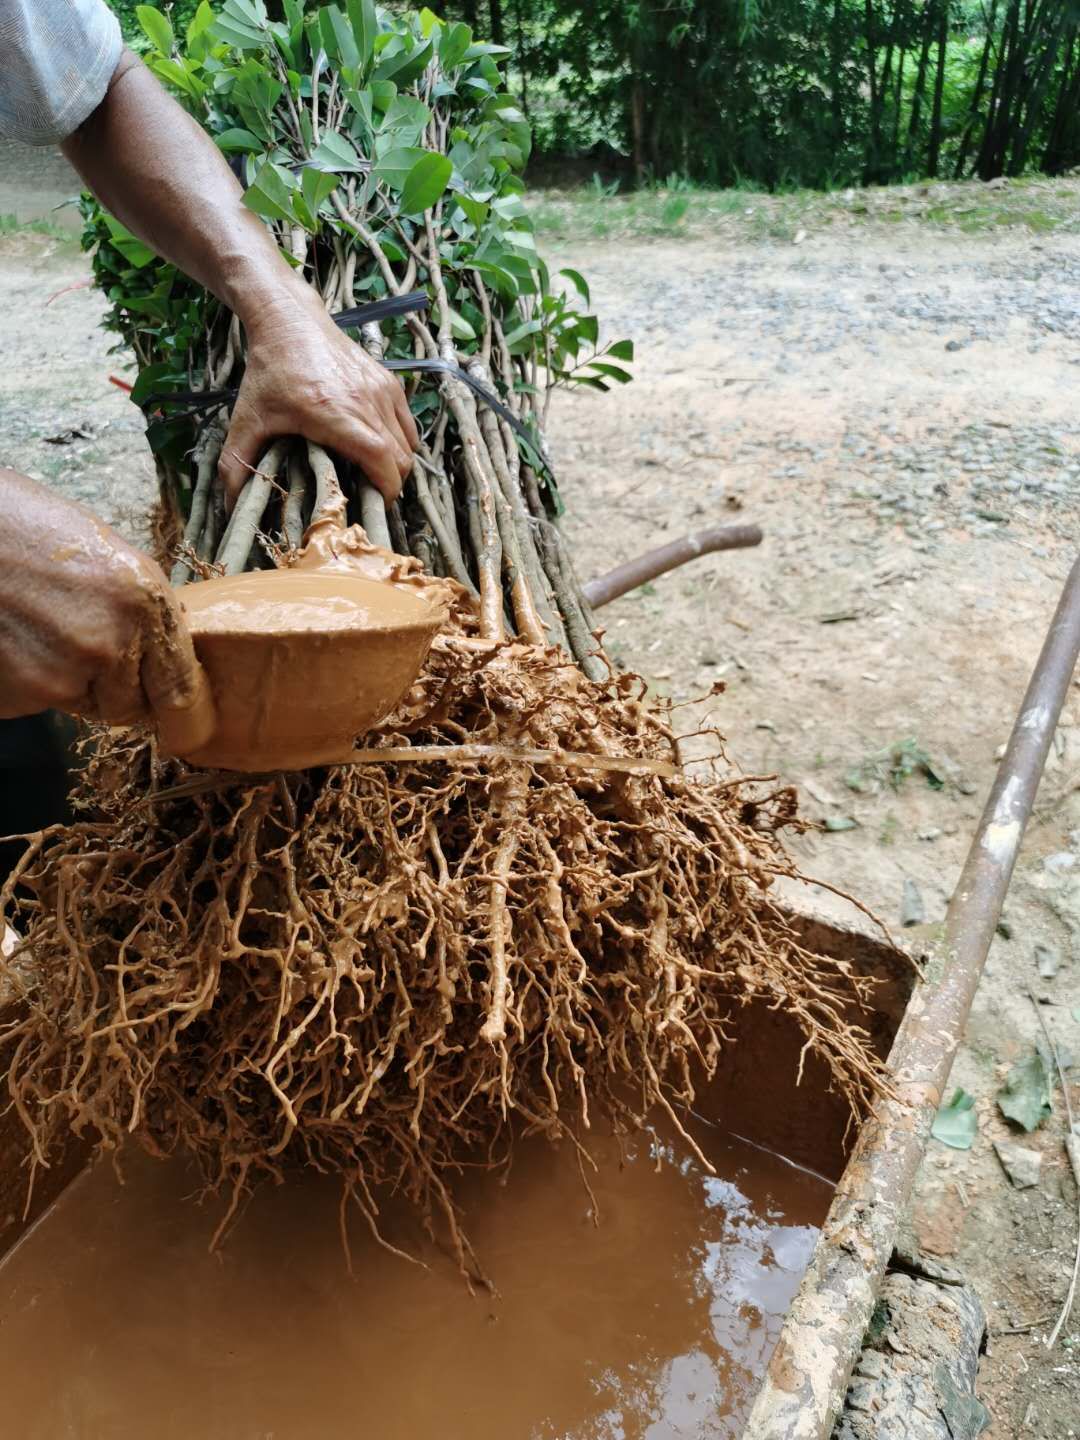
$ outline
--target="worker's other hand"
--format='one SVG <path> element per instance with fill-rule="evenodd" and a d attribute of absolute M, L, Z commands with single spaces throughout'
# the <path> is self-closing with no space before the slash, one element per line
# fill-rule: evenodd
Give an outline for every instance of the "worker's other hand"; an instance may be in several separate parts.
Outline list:
<path fill-rule="evenodd" d="M 246 319 L 247 365 L 218 467 L 230 510 L 272 439 L 298 434 L 358 465 L 389 504 L 398 497 L 419 439 L 403 388 L 395 378 L 338 329 L 313 290 L 303 285 L 271 310 Z"/>
<path fill-rule="evenodd" d="M 165 735 L 178 734 L 192 750 L 208 739 L 213 727 L 213 712 L 205 676 L 197 662 L 180 607 L 160 568 L 81 506 L 10 470 L 0 469 L 0 688 L 0 719 L 29 714 L 51 707 L 121 725 L 151 719 Z"/>

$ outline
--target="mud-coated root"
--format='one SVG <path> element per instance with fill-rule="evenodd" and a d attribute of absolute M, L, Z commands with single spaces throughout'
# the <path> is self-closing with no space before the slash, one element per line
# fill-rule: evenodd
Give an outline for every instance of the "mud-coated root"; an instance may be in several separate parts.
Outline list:
<path fill-rule="evenodd" d="M 132 734 L 101 735 L 81 788 L 87 819 L 35 843 L 5 891 L 5 907 L 32 951 L 5 967 L 31 1004 L 8 1037 L 10 1095 L 34 1138 L 36 1163 L 46 1163 L 57 1129 L 72 1123 L 112 1148 L 130 1131 L 153 1151 L 193 1150 L 210 1185 L 227 1187 L 237 1203 L 258 1180 L 297 1162 L 336 1172 L 375 1228 L 380 1187 L 389 1182 L 453 1237 L 462 1265 L 473 1266 L 451 1193 L 456 1167 L 505 1159 L 515 1127 L 578 1137 L 595 1113 L 636 1127 L 657 1106 L 676 1111 L 714 1067 L 740 1007 L 752 1000 L 786 1009 L 857 1109 L 882 1082 L 865 1034 L 850 1025 L 851 1007 L 866 996 L 844 964 L 803 950 L 767 892 L 773 875 L 791 871 L 774 830 L 793 819 L 790 792 L 755 793 L 744 782 L 462 755 L 467 744 L 673 761 L 676 748 L 665 716 L 643 702 L 639 680 L 589 681 L 554 648 L 485 645 L 463 632 L 437 641 L 426 674 L 401 713 L 364 743 L 371 747 L 456 746 L 453 760 L 382 762 L 289 775 L 208 777 L 156 759 L 150 743 Z"/>

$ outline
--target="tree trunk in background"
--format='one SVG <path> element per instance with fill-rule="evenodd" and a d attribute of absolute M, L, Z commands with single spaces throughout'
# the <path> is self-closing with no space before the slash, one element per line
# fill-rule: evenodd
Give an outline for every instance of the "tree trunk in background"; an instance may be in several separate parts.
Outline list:
<path fill-rule="evenodd" d="M 943 103 L 949 31 L 949 0 L 939 0 L 938 33 L 938 53 L 926 171 L 929 178 L 937 178 L 940 162 L 943 116 Z"/>
<path fill-rule="evenodd" d="M 642 18 L 643 4 L 637 24 L 632 29 L 630 65 L 631 85 L 630 93 L 632 150 L 636 185 L 642 186 L 648 178 L 646 103 L 644 76 L 645 51 Z"/>
<path fill-rule="evenodd" d="M 515 54 L 512 58 L 521 78 L 521 93 L 522 111 L 528 120 L 530 114 L 528 90 L 529 58 L 523 16 L 523 0 L 514 0 L 513 8 L 516 34 L 515 41 Z"/>
<path fill-rule="evenodd" d="M 986 128 L 976 168 L 981 179 L 987 180 L 1003 174 L 1006 149 L 1016 92 L 1019 85 L 1025 59 L 1020 34 L 1020 20 L 1021 0 L 1010 0 L 1003 32 L 1001 51 L 996 71 Z"/>
<path fill-rule="evenodd" d="M 991 7 L 987 21 L 987 26 L 978 75 L 954 170 L 954 179 L 960 179 L 964 177 L 973 134 L 979 119 L 979 109 L 985 93 L 991 55 L 993 51 L 997 17 L 1000 0 L 992 0 Z"/>
<path fill-rule="evenodd" d="M 505 30 L 503 16 L 502 0 L 490 0 L 490 37 L 492 42 L 501 45 L 505 44 Z"/>
<path fill-rule="evenodd" d="M 1046 21 L 1046 5 L 1039 11 L 1038 24 L 1032 26 L 1033 34 L 1030 50 L 1034 51 L 1040 34 L 1044 36 L 1044 47 L 1041 57 L 1027 86 L 1026 107 L 1023 122 L 1018 132 L 1012 126 L 1012 150 L 1008 168 L 1011 175 L 1020 175 L 1025 167 L 1032 136 L 1042 114 L 1051 78 L 1056 67 L 1063 39 L 1070 24 L 1068 11 L 1062 0 L 1056 0 L 1060 7 L 1056 20 Z M 1031 67 L 1027 64 L 1024 75 L 1029 76 Z"/>
<path fill-rule="evenodd" d="M 901 44 L 894 94 L 893 127 L 888 173 L 888 179 L 896 178 L 898 168 L 899 144 L 903 103 L 903 83 L 907 52 L 906 48 Z"/>
<path fill-rule="evenodd" d="M 904 172 L 910 171 L 915 152 L 921 118 L 932 43 L 936 29 L 937 11 L 935 0 L 927 0 L 923 20 L 923 35 L 911 105 L 904 157 Z"/>
<path fill-rule="evenodd" d="M 1051 174 L 1060 174 L 1080 162 L 1080 55 L 1078 51 L 1079 29 L 1074 25 L 1069 40 L 1068 50 L 1064 64 L 1064 80 L 1061 86 L 1042 161 L 1042 168 Z"/>
<path fill-rule="evenodd" d="M 870 151 L 864 166 L 864 180 L 867 184 L 872 179 L 878 165 L 881 151 L 881 107 L 876 66 L 876 19 L 873 0 L 865 0 L 865 38 L 870 106 Z"/>
<path fill-rule="evenodd" d="M 831 92 L 832 144 L 835 154 L 846 138 L 845 118 L 841 88 L 842 63 L 844 54 L 842 18 L 845 10 L 844 0 L 834 0 L 829 50 L 829 81 Z"/>
<path fill-rule="evenodd" d="M 635 74 L 632 80 L 631 101 L 631 116 L 633 159 L 636 181 L 638 185 L 645 184 L 648 174 L 645 146 L 645 108 L 644 87 L 640 76 Z"/>

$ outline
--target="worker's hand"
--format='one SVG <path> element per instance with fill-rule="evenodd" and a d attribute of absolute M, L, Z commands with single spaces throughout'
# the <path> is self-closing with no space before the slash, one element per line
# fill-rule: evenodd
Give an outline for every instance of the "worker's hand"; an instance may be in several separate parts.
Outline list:
<path fill-rule="evenodd" d="M 197 663 L 179 605 L 161 570 L 145 555 L 131 547 L 83 507 L 8 469 L 0 471 L 0 719 L 29 714 L 52 707 L 121 725 L 151 719 L 168 739 L 178 735 L 187 749 L 195 749 L 209 737 L 214 723 L 206 678 Z"/>
<path fill-rule="evenodd" d="M 297 434 L 357 464 L 389 504 L 398 497 L 419 438 L 402 385 L 335 325 L 313 290 L 302 284 L 296 289 L 285 287 L 279 305 L 246 321 L 247 365 L 218 467 L 230 509 L 272 439 Z"/>

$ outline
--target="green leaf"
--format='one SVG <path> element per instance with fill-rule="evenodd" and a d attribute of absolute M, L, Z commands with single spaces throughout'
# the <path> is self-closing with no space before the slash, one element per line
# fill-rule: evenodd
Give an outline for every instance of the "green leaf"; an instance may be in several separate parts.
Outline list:
<path fill-rule="evenodd" d="M 599 360 L 591 360 L 589 364 L 589 368 L 608 378 L 615 380 L 619 384 L 631 383 L 633 377 L 629 372 L 618 366 Z"/>
<path fill-rule="evenodd" d="M 513 219 L 518 218 L 526 214 L 525 206 L 520 194 L 512 194 L 501 196 L 492 202 L 492 209 L 504 219 Z"/>
<path fill-rule="evenodd" d="M 215 37 L 241 50 L 260 49 L 266 46 L 268 39 L 265 26 L 265 13 L 261 22 L 252 7 L 246 6 L 239 0 L 227 0 L 214 24 L 213 31 Z"/>
<path fill-rule="evenodd" d="M 612 343 L 605 352 L 608 356 L 618 360 L 633 361 L 634 357 L 634 341 L 627 339 Z"/>
<path fill-rule="evenodd" d="M 421 33 L 425 39 L 430 38 L 433 31 L 442 26 L 442 22 L 436 14 L 427 7 L 423 7 L 419 13 L 419 21 Z"/>
<path fill-rule="evenodd" d="M 462 193 L 457 193 L 454 198 L 471 224 L 476 227 L 477 231 L 481 230 L 487 219 L 490 207 L 484 202 Z"/>
<path fill-rule="evenodd" d="M 491 259 L 479 260 L 474 259 L 469 264 L 469 268 L 473 269 L 493 282 L 500 295 L 511 300 L 518 295 L 518 287 L 515 277 L 504 267 Z"/>
<path fill-rule="evenodd" d="M 231 128 L 214 137 L 218 148 L 227 153 L 241 152 L 252 153 L 260 153 L 263 148 L 263 142 L 250 131 L 242 128 Z"/>
<path fill-rule="evenodd" d="M 331 5 L 320 8 L 318 12 L 318 29 L 322 45 L 329 59 L 353 71 L 358 69 L 360 61 L 359 52 L 352 27 L 339 7 Z"/>
<path fill-rule="evenodd" d="M 176 60 L 155 55 L 149 58 L 149 65 L 155 74 L 186 94 L 197 100 L 201 98 L 205 92 L 205 85 L 195 72 L 194 63 L 184 60 Z"/>
<path fill-rule="evenodd" d="M 977 1117 L 974 1110 L 974 1097 L 962 1089 L 957 1089 L 950 1104 L 939 1108 L 931 1127 L 931 1135 L 945 1145 L 958 1150 L 970 1150 L 977 1132 Z"/>
<path fill-rule="evenodd" d="M 283 85 L 268 73 L 267 68 L 254 59 L 246 59 L 234 73 L 231 95 L 231 99 L 240 112 L 246 127 L 269 143 L 272 137 L 273 113 L 283 93 Z"/>
<path fill-rule="evenodd" d="M 412 50 L 394 54 L 381 62 L 375 72 L 375 79 L 382 81 L 393 79 L 399 88 L 409 84 L 422 73 L 432 58 L 433 50 L 433 42 L 429 40 L 421 45 L 415 46 Z"/>
<path fill-rule="evenodd" d="M 856 822 L 852 817 L 829 816 L 824 819 L 824 828 L 827 832 L 836 833 L 853 830 L 858 827 Z"/>
<path fill-rule="evenodd" d="M 291 206 L 294 219 L 300 223 L 307 232 L 314 234 L 319 230 L 319 222 L 315 214 L 309 207 L 302 193 L 294 193 L 291 197 Z"/>
<path fill-rule="evenodd" d="M 374 109 L 385 115 L 390 109 L 397 94 L 397 85 L 392 81 L 373 80 L 368 87 Z"/>
<path fill-rule="evenodd" d="M 528 341 L 542 329 L 542 322 L 534 318 L 523 323 L 505 335 L 507 346 L 511 354 L 524 354 L 533 348 Z"/>
<path fill-rule="evenodd" d="M 292 201 L 292 193 L 295 182 L 289 172 L 267 160 L 261 167 L 243 196 L 244 204 L 256 213 L 269 219 L 282 220 L 291 223 L 295 219 Z"/>
<path fill-rule="evenodd" d="M 593 315 L 578 316 L 575 327 L 578 334 L 589 343 L 595 346 L 598 340 L 599 326 L 598 318 Z"/>
<path fill-rule="evenodd" d="M 576 269 L 564 268 L 559 271 L 560 275 L 568 278 L 576 291 L 580 294 L 587 304 L 591 303 L 590 289 L 584 277 Z M 632 358 L 630 355 L 618 358 Z"/>
<path fill-rule="evenodd" d="M 408 173 L 401 193 L 401 209 L 407 215 L 418 215 L 431 208 L 445 192 L 452 173 L 452 164 L 447 156 L 433 152 L 426 152 L 413 166 Z"/>
<path fill-rule="evenodd" d="M 312 167 L 305 167 L 301 177 L 301 189 L 304 200 L 312 216 L 316 216 L 320 207 L 338 185 L 338 175 L 332 171 L 321 171 Z"/>
<path fill-rule="evenodd" d="M 188 25 L 185 33 L 187 43 L 189 47 L 212 28 L 215 19 L 214 12 L 208 0 L 201 0 Z"/>
<path fill-rule="evenodd" d="M 418 145 L 424 131 L 431 118 L 431 110 L 424 102 L 415 97 L 407 95 L 394 95 L 379 126 L 380 135 L 393 136 L 396 145 Z"/>
<path fill-rule="evenodd" d="M 158 259 L 156 253 L 135 236 L 115 218 L 103 211 L 103 217 L 113 244 L 134 269 L 142 269 Z"/>
<path fill-rule="evenodd" d="M 473 326 L 458 312 L 451 308 L 450 313 L 451 332 L 454 339 L 467 342 L 477 340 L 476 332 Z"/>
<path fill-rule="evenodd" d="M 394 263 L 402 263 L 406 258 L 406 253 L 389 231 L 384 230 L 376 234 L 375 238 L 390 261 Z"/>
<path fill-rule="evenodd" d="M 138 5 L 136 9 L 136 16 L 141 27 L 158 53 L 166 58 L 172 54 L 175 42 L 173 29 L 167 17 L 154 5 Z"/>
<path fill-rule="evenodd" d="M 149 396 L 157 392 L 186 387 L 189 382 L 186 374 L 177 370 L 173 362 L 165 361 L 149 365 L 140 370 L 132 389 L 130 396 L 131 401 L 141 407 Z"/>
<path fill-rule="evenodd" d="M 470 46 L 463 59 L 472 60 L 486 56 L 509 55 L 510 51 L 509 47 L 488 43 L 475 43 Z"/>
<path fill-rule="evenodd" d="M 374 55 L 378 24 L 374 0 L 347 0 L 347 10 L 358 54 L 358 65 L 361 72 L 365 72 L 370 64 Z"/>
<path fill-rule="evenodd" d="M 440 62 L 444 71 L 452 70 L 462 62 L 472 42 L 472 33 L 469 26 L 461 22 L 456 22 L 445 29 L 439 40 L 438 54 Z"/>
<path fill-rule="evenodd" d="M 1049 1076 L 1043 1056 L 1036 1051 L 1029 1057 L 1013 1066 L 997 1098 L 997 1103 L 1003 1115 L 1030 1133 L 1041 1126 L 1051 1114 L 1051 1102 Z"/>
<path fill-rule="evenodd" d="M 368 168 L 350 141 L 335 131 L 328 131 L 311 155 L 309 163 L 315 169 L 340 173 L 361 173 Z"/>
<path fill-rule="evenodd" d="M 375 167 L 375 175 L 393 190 L 401 192 L 408 176 L 416 165 L 428 152 L 416 147 L 398 147 L 391 150 L 380 158 Z"/>

